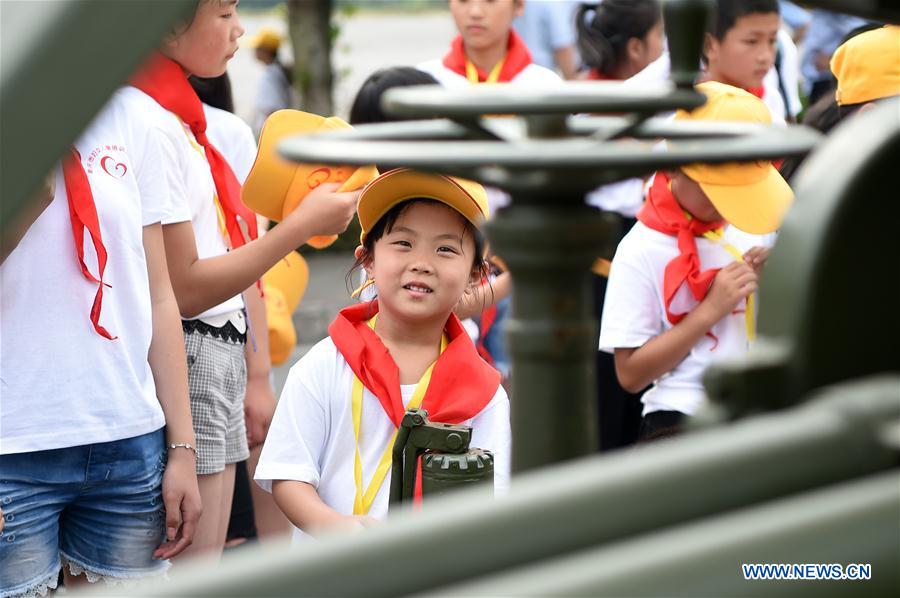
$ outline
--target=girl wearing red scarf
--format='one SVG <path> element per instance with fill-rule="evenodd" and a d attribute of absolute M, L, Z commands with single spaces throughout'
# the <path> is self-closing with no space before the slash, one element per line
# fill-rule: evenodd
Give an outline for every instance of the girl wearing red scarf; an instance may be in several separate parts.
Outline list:
<path fill-rule="evenodd" d="M 443 85 L 449 87 L 460 87 L 482 83 L 512 83 L 535 86 L 556 85 L 561 80 L 553 71 L 532 63 L 531 55 L 526 45 L 512 27 L 513 19 L 523 12 L 523 0 L 449 0 L 449 6 L 459 33 L 452 41 L 450 51 L 441 59 L 420 64 L 418 68 L 432 75 Z"/>
<path fill-rule="evenodd" d="M 197 470 L 204 510 L 191 551 L 217 555 L 223 547 L 234 481 L 234 464 L 248 457 L 243 404 L 247 378 L 244 348 L 250 331 L 246 321 L 241 291 L 256 292 L 255 282 L 280 259 L 313 236 L 341 233 L 352 218 L 358 193 L 335 193 L 336 185 L 322 185 L 307 196 L 302 205 L 268 234 L 257 239 L 255 215 L 241 202 L 241 187 L 230 166 L 207 136 L 207 124 L 202 105 L 187 79 L 188 75 L 211 78 L 221 75 L 238 48 L 238 39 L 244 32 L 236 12 L 236 1 L 201 0 L 190 23 L 175 30 L 134 77 L 126 91 L 134 119 L 145 123 L 147 134 L 160 144 L 167 160 L 160 165 L 170 193 L 181 202 L 181 213 L 162 222 L 168 268 L 183 320 L 192 413 L 198 448 Z"/>
<path fill-rule="evenodd" d="M 365 189 L 358 204 L 362 233 L 356 259 L 377 291 L 377 299 L 343 309 L 329 328 L 329 336 L 318 344 L 291 369 L 256 471 L 256 479 L 274 494 L 277 503 L 296 527 L 311 535 L 330 528 L 364 526 L 387 515 L 390 471 L 381 467 L 389 457 L 394 435 L 407 408 L 419 406 L 427 410 L 433 421 L 466 424 L 473 428 L 472 446 L 493 451 L 495 459 L 495 488 L 505 489 L 508 481 L 510 440 L 509 403 L 498 372 L 483 361 L 453 311 L 466 289 L 479 283 L 484 273 L 484 241 L 477 228 L 488 212 L 483 187 L 469 181 L 399 169 L 383 174 Z"/>

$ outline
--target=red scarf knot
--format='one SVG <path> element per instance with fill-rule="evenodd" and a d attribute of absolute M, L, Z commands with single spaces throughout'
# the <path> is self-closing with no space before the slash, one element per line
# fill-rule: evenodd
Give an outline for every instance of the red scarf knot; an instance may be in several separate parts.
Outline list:
<path fill-rule="evenodd" d="M 502 83 L 511 81 L 533 61 L 530 52 L 522 39 L 515 31 L 510 29 L 506 55 L 498 77 L 498 82 Z M 464 77 L 467 77 L 466 64 L 468 59 L 465 50 L 462 35 L 458 35 L 452 40 L 450 50 L 443 59 L 443 65 L 450 70 Z M 488 79 L 489 73 L 477 69 L 480 83 Z"/>
<path fill-rule="evenodd" d="M 693 297 L 699 302 L 705 298 L 719 269 L 702 270 L 695 239 L 705 233 L 722 227 L 726 224 L 724 220 L 708 222 L 688 217 L 670 189 L 668 177 L 661 171 L 656 173 L 654 182 L 649 192 L 647 200 L 637 215 L 637 219 L 646 226 L 658 232 L 676 237 L 680 254 L 667 264 L 664 271 L 663 291 L 667 320 L 674 325 L 681 321 L 689 312 L 677 314 L 672 312 L 670 306 L 678 290 L 686 283 Z"/>
<path fill-rule="evenodd" d="M 450 342 L 437 360 L 421 407 L 427 411 L 431 420 L 437 422 L 455 424 L 471 419 L 480 413 L 494 397 L 500 384 L 500 374 L 479 357 L 471 340 L 457 317 L 451 314 L 444 328 Z M 399 369 L 382 341 L 367 323 L 378 311 L 378 301 L 355 304 L 342 310 L 328 328 L 329 334 L 336 347 L 364 386 L 377 397 L 383 410 L 398 428 L 405 412 L 400 390 Z"/>

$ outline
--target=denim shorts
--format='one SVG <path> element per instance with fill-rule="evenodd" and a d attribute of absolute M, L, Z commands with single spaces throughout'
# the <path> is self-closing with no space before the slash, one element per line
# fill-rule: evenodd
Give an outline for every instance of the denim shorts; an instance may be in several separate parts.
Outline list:
<path fill-rule="evenodd" d="M 5 520 L 0 539 L 0 596 L 38 595 L 55 586 L 62 562 L 67 562 L 73 574 L 85 572 L 89 580 L 121 581 L 163 574 L 170 567 L 167 561 L 154 560 L 152 554 L 165 538 L 165 517 L 161 494 L 162 479 L 166 463 L 164 431 L 160 429 L 147 434 L 117 441 L 57 449 L 0 456 L 0 502 Z"/>

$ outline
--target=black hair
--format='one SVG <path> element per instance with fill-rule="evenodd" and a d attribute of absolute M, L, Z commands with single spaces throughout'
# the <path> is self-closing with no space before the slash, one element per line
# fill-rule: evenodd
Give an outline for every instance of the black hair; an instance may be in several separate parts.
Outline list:
<path fill-rule="evenodd" d="M 400 216 L 412 206 L 418 204 L 440 205 L 452 210 L 454 209 L 441 201 L 427 198 L 414 198 L 403 202 L 392 207 L 375 223 L 367 234 L 363 243 L 364 253 L 357 258 L 346 277 L 348 289 L 354 272 L 358 268 L 364 267 L 365 263 L 374 256 L 375 243 L 386 234 L 390 233 Z M 464 235 L 471 235 L 474 242 L 474 251 L 471 272 L 487 273 L 487 266 L 484 258 L 486 245 L 486 240 L 481 230 L 460 214 L 458 215 L 464 226 Z"/>
<path fill-rule="evenodd" d="M 720 41 L 724 39 L 728 31 L 734 27 L 738 19 L 748 15 L 774 13 L 780 16 L 780 9 L 778 0 L 717 0 L 713 17 L 710 21 L 708 32 Z"/>
<path fill-rule="evenodd" d="M 234 105 L 231 84 L 227 72 L 217 77 L 205 78 L 190 75 L 189 80 L 192 87 L 199 97 L 202 102 L 210 106 L 233 113 L 234 113 Z"/>
<path fill-rule="evenodd" d="M 628 41 L 632 38 L 644 39 L 648 33 L 661 19 L 660 6 L 656 0 L 604 0 L 599 4 L 581 4 L 576 15 L 577 46 L 583 61 L 588 66 L 604 74 L 611 74 L 618 66 L 625 56 Z"/>
<path fill-rule="evenodd" d="M 826 93 L 807 109 L 803 115 L 802 124 L 815 129 L 824 134 L 829 133 L 833 127 L 839 123 L 841 118 L 840 109 L 833 94 Z M 805 160 L 807 156 L 799 156 L 785 159 L 779 169 L 780 174 L 790 183 L 801 165 Z"/>
<path fill-rule="evenodd" d="M 385 114 L 381 106 L 381 99 L 386 90 L 396 87 L 419 85 L 438 84 L 437 80 L 430 74 L 411 67 L 393 67 L 379 70 L 368 77 L 357 93 L 350 111 L 350 124 L 359 124 L 389 122 L 406 119 Z"/>

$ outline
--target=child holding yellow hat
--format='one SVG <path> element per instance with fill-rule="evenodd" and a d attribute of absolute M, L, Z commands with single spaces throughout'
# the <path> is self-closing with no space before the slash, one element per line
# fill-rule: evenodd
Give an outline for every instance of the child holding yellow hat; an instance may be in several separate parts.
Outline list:
<path fill-rule="evenodd" d="M 761 237 L 777 230 L 792 200 L 792 190 L 769 161 L 715 165 L 695 164 L 668 172 L 657 172 L 644 207 L 637 213 L 638 222 L 620 243 L 612 263 L 602 319 L 600 349 L 614 354 L 617 374 L 623 387 L 632 393 L 654 384 L 641 398 L 644 405 L 640 437 L 646 439 L 678 432 L 687 417 L 692 416 L 705 399 L 701 379 L 705 368 L 714 361 L 744 353 L 754 333 L 753 298 L 771 237 Z M 707 103 L 691 113 L 679 111 L 675 120 L 702 120 L 771 123 L 771 114 L 763 102 L 746 91 L 717 82 L 705 82 L 696 87 L 707 96 Z"/>
<path fill-rule="evenodd" d="M 481 359 L 453 310 L 468 287 L 478 284 L 484 274 L 484 240 L 478 228 L 489 212 L 483 187 L 462 179 L 401 169 L 386 172 L 366 187 L 360 198 L 358 213 L 362 232 L 356 260 L 378 287 L 378 298 L 343 309 L 329 328 L 329 337 L 317 344 L 291 369 L 256 471 L 257 482 L 271 490 L 284 513 L 303 532 L 314 534 L 329 528 L 355 528 L 387 516 L 390 454 L 394 437 L 407 408 L 422 406 L 434 421 L 466 424 L 473 428 L 472 445 L 494 452 L 495 488 L 504 489 L 508 482 L 510 459 L 509 403 L 498 372 Z"/>

